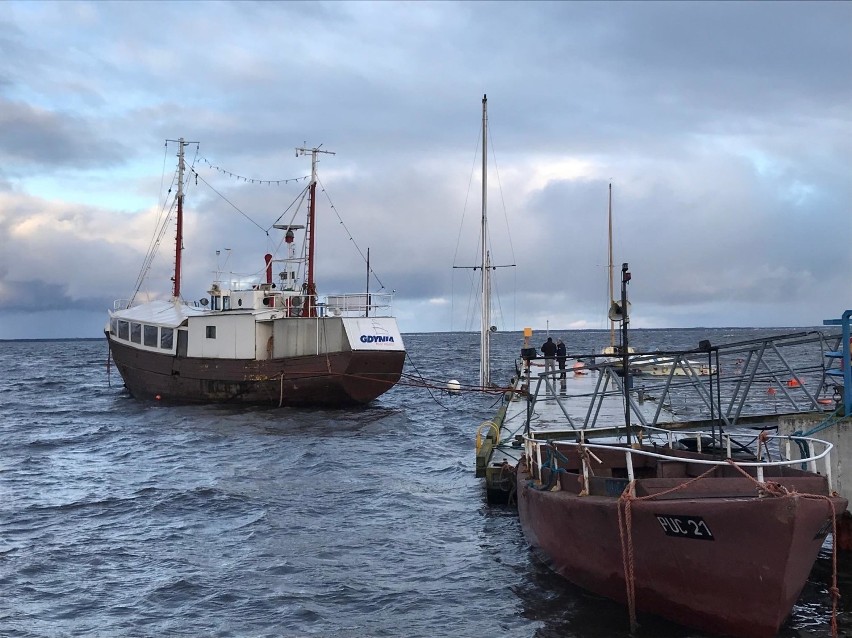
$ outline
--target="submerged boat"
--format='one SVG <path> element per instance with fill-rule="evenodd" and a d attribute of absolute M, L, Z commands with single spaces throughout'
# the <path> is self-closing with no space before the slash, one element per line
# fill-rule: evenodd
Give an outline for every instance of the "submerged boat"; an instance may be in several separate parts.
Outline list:
<path fill-rule="evenodd" d="M 753 638 L 774 636 L 790 614 L 828 534 L 849 503 L 833 492 L 829 442 L 798 436 L 775 437 L 747 432 L 756 449 L 720 428 L 690 434 L 691 447 L 675 440 L 674 432 L 645 426 L 638 432 L 631 426 L 629 409 L 621 426 L 598 432 L 587 429 L 558 433 L 526 426 L 522 439 L 524 452 L 516 467 L 515 486 L 519 517 L 525 538 L 557 573 L 586 590 L 627 605 L 633 631 L 638 612 L 657 615 L 680 624 L 715 634 Z M 630 278 L 624 264 L 621 299 L 626 300 L 626 283 Z M 630 384 L 629 369 L 623 388 L 625 401 L 629 401 Z M 625 315 L 623 343 L 627 343 Z"/>
<path fill-rule="evenodd" d="M 716 373 L 716 366 L 711 363 L 704 363 L 691 359 L 680 357 L 643 354 L 631 357 L 629 363 L 631 373 L 635 375 L 666 376 L 706 376 Z"/>
<path fill-rule="evenodd" d="M 366 404 L 392 388 L 400 380 L 405 358 L 404 344 L 394 316 L 390 315 L 392 294 L 367 292 L 319 297 L 314 278 L 317 160 L 318 148 L 297 149 L 297 154 L 311 155 L 312 167 L 306 225 L 284 224 L 273 225 L 283 234 L 282 256 L 266 253 L 258 270 L 265 273 L 265 280 L 246 283 L 214 281 L 201 301 L 185 301 L 181 294 L 181 260 L 183 218 L 184 148 L 187 143 L 180 139 L 178 157 L 177 228 L 172 296 L 168 299 L 116 301 L 105 330 L 112 358 L 128 390 L 133 397 L 183 403 L 236 403 L 275 406 L 341 406 Z M 294 236 L 305 229 L 304 253 L 297 255 Z M 277 283 L 272 276 L 276 265 L 280 268 Z"/>

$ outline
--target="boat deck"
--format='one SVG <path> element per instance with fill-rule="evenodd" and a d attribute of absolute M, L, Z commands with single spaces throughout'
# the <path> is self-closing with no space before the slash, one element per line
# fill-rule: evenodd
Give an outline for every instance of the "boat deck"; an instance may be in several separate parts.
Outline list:
<path fill-rule="evenodd" d="M 559 379 L 560 371 L 545 375 L 542 359 L 518 360 L 517 372 L 497 414 L 479 426 L 476 438 L 476 477 L 485 478 L 489 502 L 502 502 L 508 498 L 512 489 L 509 467 L 516 465 L 523 451 L 521 439 L 528 430 L 563 439 L 579 439 L 592 429 L 598 436 L 606 434 L 623 441 L 626 434 L 625 424 L 628 420 L 638 435 L 655 427 L 671 430 L 712 428 L 776 428 L 779 417 L 792 414 L 829 412 L 835 408 L 823 355 L 839 337 L 807 332 L 720 345 L 713 348 L 712 374 L 701 374 L 686 363 L 695 353 L 661 353 L 678 364 L 670 367 L 670 375 L 631 375 L 627 400 L 617 360 L 591 365 L 593 358 L 587 355 L 568 358 L 565 381 Z"/>

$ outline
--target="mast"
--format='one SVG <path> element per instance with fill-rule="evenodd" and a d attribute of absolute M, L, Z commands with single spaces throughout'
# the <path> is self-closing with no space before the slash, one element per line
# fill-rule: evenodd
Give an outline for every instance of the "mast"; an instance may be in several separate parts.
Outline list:
<path fill-rule="evenodd" d="M 185 167 L 184 152 L 184 147 L 190 143 L 184 141 L 184 137 L 177 140 L 179 146 L 178 159 L 177 212 L 175 246 L 175 263 L 173 279 L 173 299 L 176 301 L 180 299 L 182 252 L 183 218 L 183 203 L 184 197 L 183 188 Z"/>
<path fill-rule="evenodd" d="M 608 289 L 609 297 L 608 299 L 610 306 L 614 300 L 613 258 L 612 219 L 612 186 L 610 182 L 609 187 L 608 225 L 608 262 L 609 276 Z M 612 352 L 615 344 L 615 322 L 610 318 L 610 348 Z"/>
<path fill-rule="evenodd" d="M 370 301 L 369 285 L 370 279 L 370 249 L 368 246 L 367 251 L 367 255 L 366 264 L 367 268 L 366 291 L 365 317 L 369 317 Z"/>
<path fill-rule="evenodd" d="M 482 101 L 482 209 L 481 232 L 481 341 L 480 366 L 480 387 L 488 387 L 490 383 L 490 256 L 487 250 L 487 95 L 484 95 Z"/>
<path fill-rule="evenodd" d="M 622 272 L 621 289 L 621 303 L 623 316 L 621 329 L 622 331 L 622 348 L 621 352 L 623 373 L 622 377 L 624 400 L 626 441 L 628 445 L 631 445 L 632 432 L 630 417 L 630 392 L 632 383 L 630 375 L 628 348 L 628 330 L 629 318 L 628 313 L 627 286 L 632 277 L 628 269 L 628 263 L 623 263 L 621 271 Z"/>
<path fill-rule="evenodd" d="M 315 239 L 315 199 L 317 179 L 317 153 L 325 153 L 333 155 L 335 153 L 322 150 L 318 147 L 309 149 L 304 147 L 296 148 L 297 157 L 310 153 L 312 161 L 311 178 L 309 189 L 309 208 L 308 221 L 306 229 L 306 235 L 308 242 L 306 264 L 305 301 L 302 316 L 316 316 L 316 287 L 314 277 Z"/>

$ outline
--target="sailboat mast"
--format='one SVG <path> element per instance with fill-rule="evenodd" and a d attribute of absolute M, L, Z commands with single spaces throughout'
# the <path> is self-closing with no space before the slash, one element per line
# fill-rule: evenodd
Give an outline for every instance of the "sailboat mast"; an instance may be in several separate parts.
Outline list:
<path fill-rule="evenodd" d="M 612 186 L 610 182 L 609 187 L 608 225 L 608 258 L 609 280 L 608 293 L 609 291 L 608 303 L 611 305 L 614 300 L 613 250 L 612 215 Z M 615 342 L 615 322 L 610 318 L 610 349 L 614 348 Z"/>
<path fill-rule="evenodd" d="M 183 189 L 185 165 L 184 158 L 184 138 L 179 138 L 178 143 L 179 147 L 178 160 L 177 220 L 176 225 L 175 256 L 175 264 L 173 280 L 173 297 L 176 301 L 180 298 L 181 276 L 182 246 L 183 220 L 183 204 L 184 196 Z"/>
<path fill-rule="evenodd" d="M 490 257 L 487 250 L 487 95 L 484 95 L 482 101 L 482 209 L 481 232 L 481 341 L 480 368 L 480 387 L 486 387 L 490 385 L 490 273 Z"/>

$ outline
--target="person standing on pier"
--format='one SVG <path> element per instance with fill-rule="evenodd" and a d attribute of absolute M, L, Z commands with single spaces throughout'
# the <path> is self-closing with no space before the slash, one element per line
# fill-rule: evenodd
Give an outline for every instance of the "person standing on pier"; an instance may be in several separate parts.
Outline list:
<path fill-rule="evenodd" d="M 542 345 L 541 350 L 545 358 L 545 376 L 549 373 L 555 373 L 555 358 L 557 351 L 557 346 L 553 341 L 552 337 L 548 337 L 547 341 Z"/>
<path fill-rule="evenodd" d="M 557 339 L 556 354 L 560 374 L 559 376 L 563 390 L 566 383 L 566 366 L 567 350 L 562 338 Z"/>

